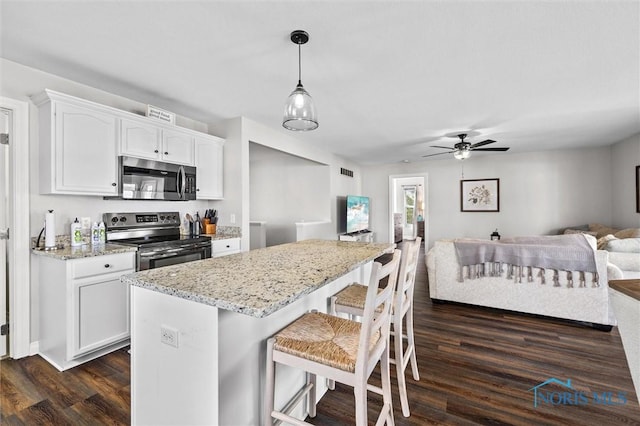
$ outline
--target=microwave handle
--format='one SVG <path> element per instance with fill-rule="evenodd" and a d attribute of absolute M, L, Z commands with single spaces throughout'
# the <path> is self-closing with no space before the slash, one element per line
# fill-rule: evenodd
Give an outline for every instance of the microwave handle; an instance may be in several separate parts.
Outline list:
<path fill-rule="evenodd" d="M 177 188 L 179 196 L 179 199 L 185 199 L 186 174 L 184 168 L 184 166 L 180 166 L 179 169 L 179 173 L 180 179 L 177 180 L 178 188 Z"/>

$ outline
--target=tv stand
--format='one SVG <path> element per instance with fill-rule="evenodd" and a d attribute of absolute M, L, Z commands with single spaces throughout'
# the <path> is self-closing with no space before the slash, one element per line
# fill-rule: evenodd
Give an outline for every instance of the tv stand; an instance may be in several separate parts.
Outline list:
<path fill-rule="evenodd" d="M 374 235 L 372 231 L 361 231 L 359 232 L 339 234 L 339 240 L 341 241 L 362 242 L 373 243 L 373 235 Z"/>

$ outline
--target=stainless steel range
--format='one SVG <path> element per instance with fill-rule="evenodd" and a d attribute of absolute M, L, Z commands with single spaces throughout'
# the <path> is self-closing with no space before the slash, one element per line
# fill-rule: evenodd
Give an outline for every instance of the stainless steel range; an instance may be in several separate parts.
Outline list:
<path fill-rule="evenodd" d="M 141 212 L 139 213 L 103 213 L 103 220 L 106 226 L 106 236 L 108 242 L 133 246 L 137 247 L 137 271 L 143 270 L 203 259 L 211 257 L 211 238 L 203 236 L 181 236 L 180 231 L 180 212 L 161 212 L 155 213 Z"/>

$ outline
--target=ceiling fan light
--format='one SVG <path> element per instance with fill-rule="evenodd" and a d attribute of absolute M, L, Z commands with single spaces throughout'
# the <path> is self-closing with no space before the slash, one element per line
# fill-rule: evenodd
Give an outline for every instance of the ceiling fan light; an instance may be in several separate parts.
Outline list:
<path fill-rule="evenodd" d="M 289 130 L 296 131 L 307 131 L 316 129 L 318 127 L 317 112 L 312 98 L 300 82 L 296 88 L 289 96 L 285 104 L 283 123 L 283 127 Z"/>
<path fill-rule="evenodd" d="M 466 150 L 458 150 L 454 152 L 454 158 L 459 160 L 463 160 L 468 158 L 470 156 L 471 152 L 472 151 Z"/>

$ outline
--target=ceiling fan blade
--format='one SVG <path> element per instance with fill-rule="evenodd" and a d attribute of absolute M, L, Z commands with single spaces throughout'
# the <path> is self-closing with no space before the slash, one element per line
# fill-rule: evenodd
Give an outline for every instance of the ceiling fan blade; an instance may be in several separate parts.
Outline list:
<path fill-rule="evenodd" d="M 424 155 L 421 157 L 429 157 L 439 155 L 445 154 L 449 154 L 456 151 L 454 150 L 452 151 L 446 152 L 442 152 L 434 154 Z"/>
<path fill-rule="evenodd" d="M 505 151 L 509 150 L 509 147 L 504 147 L 506 148 L 479 148 L 471 149 L 474 151 Z"/>
<path fill-rule="evenodd" d="M 472 150 L 474 148 L 497 142 L 494 140 L 488 139 L 471 145 Z"/>
<path fill-rule="evenodd" d="M 429 147 L 439 148 L 451 150 L 455 150 L 455 148 L 454 147 L 450 147 L 438 146 L 433 145 Z"/>

